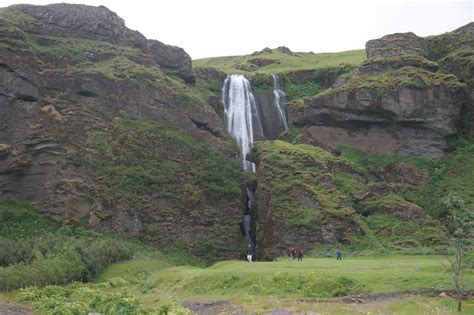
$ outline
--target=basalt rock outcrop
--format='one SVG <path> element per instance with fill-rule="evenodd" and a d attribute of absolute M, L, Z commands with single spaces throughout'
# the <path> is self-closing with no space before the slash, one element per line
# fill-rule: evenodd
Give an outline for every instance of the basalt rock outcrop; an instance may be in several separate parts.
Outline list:
<path fill-rule="evenodd" d="M 10 7 L 10 9 L 22 12 L 34 19 L 24 21 L 18 25 L 22 31 L 39 35 L 82 38 L 102 41 L 134 47 L 139 49 L 150 56 L 157 65 L 174 70 L 184 79 L 188 82 L 194 83 L 195 78 L 192 72 L 191 59 L 187 53 L 181 48 L 164 44 L 156 40 L 148 40 L 140 33 L 127 28 L 123 19 L 113 12 L 103 6 L 95 7 L 85 5 L 67 4 L 60 3 L 43 6 L 25 5 L 15 5 Z"/>
<path fill-rule="evenodd" d="M 439 37 L 421 38 L 412 33 L 388 35 L 376 40 L 369 41 L 366 48 L 368 59 L 351 75 L 343 75 L 331 89 L 312 98 L 305 100 L 304 105 L 290 106 L 290 120 L 297 127 L 307 127 L 302 141 L 327 148 L 342 145 L 358 148 L 371 153 L 425 156 L 441 156 L 449 147 L 447 139 L 462 130 L 472 109 L 472 100 L 469 95 L 468 88 L 460 72 L 470 72 L 470 63 L 450 65 L 450 68 L 460 67 L 463 71 L 452 71 L 458 76 L 439 72 L 440 65 L 434 61 L 425 58 L 432 55 L 437 43 L 441 46 L 452 41 L 459 43 L 447 52 L 446 47 L 436 50 L 455 55 L 465 44 L 473 41 L 472 31 L 473 27 L 471 23 L 451 33 L 444 34 Z M 445 64 L 449 64 L 449 55 L 445 60 Z"/>
<path fill-rule="evenodd" d="M 153 244 L 164 246 L 179 245 L 200 256 L 210 253 L 224 257 L 235 257 L 240 241 L 239 224 L 242 212 L 240 184 L 242 180 L 237 158 L 238 152 L 226 131 L 222 120 L 209 102 L 209 94 L 203 95 L 190 82 L 194 81 L 190 58 L 182 49 L 147 39 L 140 34 L 125 27 L 123 20 L 106 8 L 80 5 L 59 4 L 44 6 L 21 5 L 0 9 L 0 201 L 31 202 L 40 211 L 65 222 L 101 230 L 108 228 L 134 235 Z"/>

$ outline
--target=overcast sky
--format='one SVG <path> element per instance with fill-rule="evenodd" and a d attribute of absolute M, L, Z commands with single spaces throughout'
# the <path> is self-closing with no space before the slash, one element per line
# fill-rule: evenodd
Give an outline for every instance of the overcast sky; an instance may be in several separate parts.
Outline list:
<path fill-rule="evenodd" d="M 286 46 L 295 51 L 332 52 L 364 48 L 366 41 L 391 33 L 412 31 L 418 35 L 423 36 L 438 34 L 452 30 L 473 21 L 474 13 L 474 0 L 322 0 L 174 0 L 56 0 L 0 0 L 0 7 L 21 3 L 44 4 L 57 2 L 78 3 L 93 5 L 104 5 L 124 18 L 128 27 L 139 31 L 147 37 L 184 48 L 194 59 L 205 57 L 248 54 L 266 47 Z"/>

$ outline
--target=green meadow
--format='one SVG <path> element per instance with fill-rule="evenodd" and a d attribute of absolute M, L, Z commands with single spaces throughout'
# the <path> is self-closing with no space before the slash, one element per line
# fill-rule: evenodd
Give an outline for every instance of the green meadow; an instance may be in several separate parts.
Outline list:
<path fill-rule="evenodd" d="M 113 264 L 91 283 L 74 283 L 63 286 L 49 286 L 42 288 L 30 288 L 9 293 L 4 297 L 29 306 L 40 313 L 79 314 L 90 311 L 112 314 L 188 314 L 189 310 L 182 306 L 189 302 L 200 303 L 212 301 L 223 301 L 235 308 L 250 313 L 262 314 L 273 309 L 283 309 L 300 312 L 311 310 L 320 313 L 359 314 L 449 314 L 455 311 L 455 299 L 435 297 L 439 292 L 448 291 L 452 288 L 448 259 L 444 256 L 415 256 L 401 255 L 370 257 L 343 257 L 342 262 L 332 258 L 305 258 L 301 263 L 285 257 L 273 262 L 222 261 L 206 268 L 188 265 L 178 266 L 168 255 L 152 256 Z M 464 302 L 464 314 L 474 314 L 474 300 Z M 473 284 L 474 272 L 471 268 L 466 274 L 466 280 Z M 361 296 L 355 300 L 360 303 L 347 303 L 347 296 Z M 400 292 L 413 293 L 419 291 L 425 295 L 399 295 Z M 378 293 L 385 293 L 383 298 L 376 298 Z"/>

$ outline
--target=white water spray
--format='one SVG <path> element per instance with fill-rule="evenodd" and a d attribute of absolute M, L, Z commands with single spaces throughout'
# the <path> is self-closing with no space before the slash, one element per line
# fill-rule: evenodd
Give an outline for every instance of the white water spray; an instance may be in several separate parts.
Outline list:
<path fill-rule="evenodd" d="M 236 139 L 240 150 L 240 157 L 244 170 L 255 172 L 255 164 L 246 160 L 246 156 L 251 150 L 254 140 L 254 132 L 258 132 L 262 133 L 262 128 L 254 97 L 251 90 L 250 82 L 242 75 L 228 75 L 224 82 L 222 90 L 222 96 L 225 107 L 224 113 L 228 130 L 231 135 Z"/>
<path fill-rule="evenodd" d="M 277 75 L 273 74 L 272 73 L 273 83 L 273 91 L 275 98 L 275 106 L 276 106 L 278 110 L 279 116 L 286 130 L 288 129 L 288 120 L 286 114 L 286 110 L 285 93 L 279 88 Z"/>

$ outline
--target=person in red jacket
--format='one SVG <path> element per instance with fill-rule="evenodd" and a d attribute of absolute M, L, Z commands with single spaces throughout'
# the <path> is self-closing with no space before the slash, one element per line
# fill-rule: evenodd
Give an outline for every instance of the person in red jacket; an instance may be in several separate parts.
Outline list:
<path fill-rule="evenodd" d="M 298 247 L 297 252 L 298 261 L 302 261 L 303 256 L 303 252 L 301 247 Z"/>
<path fill-rule="evenodd" d="M 293 247 L 289 247 L 288 252 L 288 254 L 291 260 L 294 256 L 295 248 Z"/>

